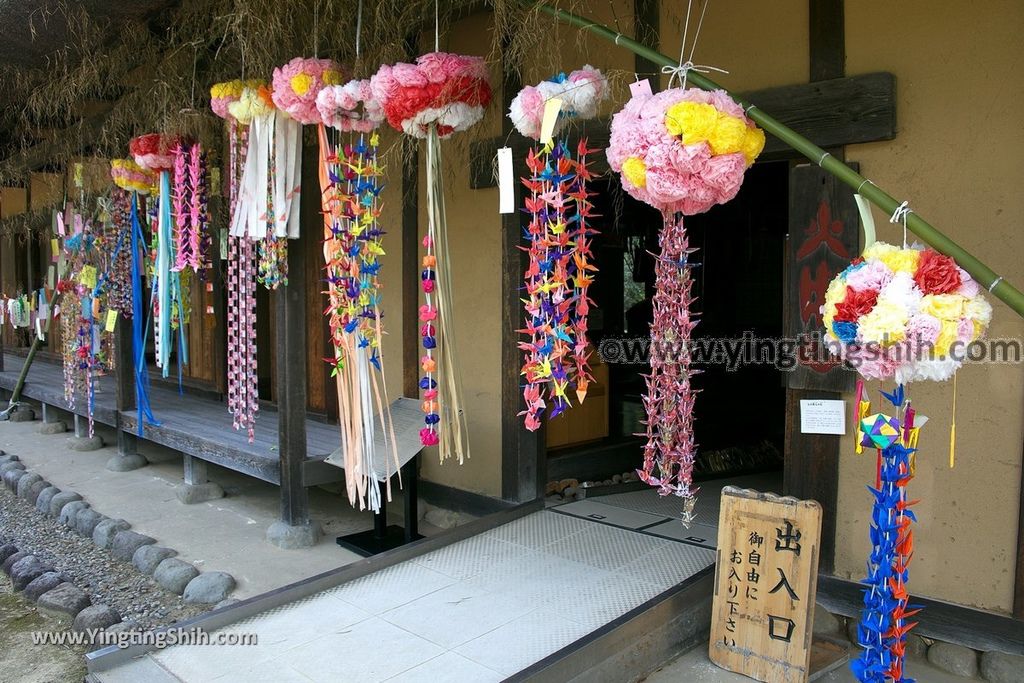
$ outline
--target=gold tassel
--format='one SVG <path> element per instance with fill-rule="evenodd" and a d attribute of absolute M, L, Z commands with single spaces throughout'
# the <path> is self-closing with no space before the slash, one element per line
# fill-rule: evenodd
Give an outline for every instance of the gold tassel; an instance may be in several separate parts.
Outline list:
<path fill-rule="evenodd" d="M 956 430 L 956 401 L 957 379 L 956 375 L 954 372 L 953 381 L 952 421 L 951 419 L 950 436 L 949 459 L 949 466 L 952 470 L 955 464 L 955 452 Z"/>

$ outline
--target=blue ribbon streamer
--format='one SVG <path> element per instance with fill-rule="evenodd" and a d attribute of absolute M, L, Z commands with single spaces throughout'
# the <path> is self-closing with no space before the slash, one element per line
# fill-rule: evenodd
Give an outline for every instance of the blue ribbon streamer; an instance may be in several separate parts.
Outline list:
<path fill-rule="evenodd" d="M 142 251 L 145 243 L 138 214 L 137 201 L 137 193 L 133 191 L 131 207 L 131 226 L 132 264 L 131 268 L 133 313 L 132 325 L 133 337 L 133 349 L 136 393 L 137 425 L 137 436 L 143 436 L 144 419 L 154 425 L 159 425 L 152 412 L 149 397 L 149 378 L 145 358 L 146 345 L 148 336 L 148 323 L 143 322 Z"/>

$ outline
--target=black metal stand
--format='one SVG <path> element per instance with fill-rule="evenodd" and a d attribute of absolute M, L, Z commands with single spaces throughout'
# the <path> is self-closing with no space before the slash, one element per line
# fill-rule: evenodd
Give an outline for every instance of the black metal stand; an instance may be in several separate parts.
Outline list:
<path fill-rule="evenodd" d="M 385 488 L 383 482 L 376 482 L 381 494 L 380 510 L 374 514 L 374 529 L 336 538 L 337 545 L 367 557 L 396 548 L 424 537 L 418 533 L 418 454 L 401 467 L 404 495 L 405 526 L 387 525 L 387 505 Z"/>

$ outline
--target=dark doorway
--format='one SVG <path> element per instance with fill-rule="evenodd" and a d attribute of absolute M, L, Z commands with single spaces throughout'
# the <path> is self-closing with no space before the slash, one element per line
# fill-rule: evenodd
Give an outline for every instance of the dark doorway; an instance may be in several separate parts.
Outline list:
<path fill-rule="evenodd" d="M 785 391 L 782 376 L 775 364 L 773 341 L 783 334 L 784 255 L 788 206 L 788 163 L 760 163 L 749 170 L 739 195 L 729 203 L 685 220 L 694 254 L 694 307 L 700 321 L 693 336 L 707 362 L 699 363 L 701 373 L 694 382 L 700 392 L 696 404 L 695 435 L 699 450 L 696 473 L 700 479 L 781 469 L 785 410 Z M 549 479 L 570 478 L 599 480 L 634 469 L 641 464 L 642 450 L 644 374 L 648 369 L 645 350 L 651 316 L 651 298 L 654 292 L 653 255 L 658 252 L 657 236 L 663 222 L 660 213 L 624 194 L 616 177 L 593 183 L 601 235 L 593 243 L 599 274 L 590 291 L 596 304 L 590 323 L 595 352 L 597 383 L 605 382 L 607 421 L 602 430 L 555 424 L 562 416 L 548 423 Z M 749 362 L 726 364 L 723 344 L 731 344 L 734 355 L 738 347 Z M 590 407 L 589 421 L 593 423 L 595 409 Z"/>

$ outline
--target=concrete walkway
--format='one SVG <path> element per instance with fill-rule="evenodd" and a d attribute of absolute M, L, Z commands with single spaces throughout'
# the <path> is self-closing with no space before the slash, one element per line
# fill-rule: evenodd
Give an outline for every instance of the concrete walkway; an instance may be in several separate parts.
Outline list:
<path fill-rule="evenodd" d="M 709 566 L 715 561 L 711 549 L 546 510 L 288 605 L 232 625 L 221 632 L 258 634 L 258 646 L 178 646 L 147 655 L 110 671 L 93 675 L 102 683 L 129 681 L 205 683 L 314 681 L 374 683 L 381 681 L 402 681 L 483 683 L 503 680 L 590 633 Z"/>
<path fill-rule="evenodd" d="M 135 530 L 156 538 L 159 544 L 179 550 L 179 558 L 193 563 L 202 570 L 226 571 L 234 576 L 238 585 L 231 597 L 248 598 L 362 558 L 334 544 L 337 536 L 372 528 L 372 514 L 353 510 L 344 494 L 332 494 L 317 488 L 310 489 L 311 516 L 323 524 L 325 535 L 315 547 L 299 550 L 280 550 L 264 540 L 266 529 L 280 517 L 278 487 L 210 464 L 208 475 L 228 492 L 225 498 L 193 505 L 183 505 L 176 497 L 174 488 L 182 483 L 182 461 L 179 453 L 143 441 L 139 451 L 154 463 L 132 472 L 107 472 L 105 462 L 116 454 L 116 448 L 109 446 L 94 452 L 75 452 L 66 446 L 71 434 L 39 435 L 39 421 L 22 423 L 0 422 L 0 448 L 19 456 L 26 466 L 63 490 L 75 490 L 100 513 L 129 522 Z M 98 429 L 107 443 L 115 443 L 112 430 Z M 437 533 L 437 529 L 421 523 L 420 533 Z M 400 514 L 401 504 L 394 504 L 388 510 Z"/>

